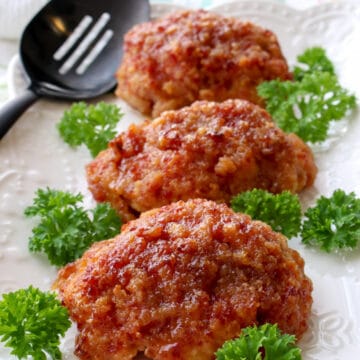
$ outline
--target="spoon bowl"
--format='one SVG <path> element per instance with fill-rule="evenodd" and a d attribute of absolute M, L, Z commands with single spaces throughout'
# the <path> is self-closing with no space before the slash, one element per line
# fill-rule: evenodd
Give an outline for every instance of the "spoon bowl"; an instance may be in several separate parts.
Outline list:
<path fill-rule="evenodd" d="M 123 49 L 123 38 L 126 32 L 135 24 L 146 21 L 150 18 L 150 6 L 148 0 L 115 1 L 111 0 L 52 0 L 39 11 L 26 27 L 22 35 L 20 45 L 20 57 L 25 71 L 30 81 L 28 89 L 21 95 L 6 104 L 0 111 L 0 139 L 4 136 L 19 116 L 34 102 L 40 97 L 46 97 L 70 100 L 83 100 L 93 98 L 113 90 L 116 84 L 115 73 L 120 63 Z"/>

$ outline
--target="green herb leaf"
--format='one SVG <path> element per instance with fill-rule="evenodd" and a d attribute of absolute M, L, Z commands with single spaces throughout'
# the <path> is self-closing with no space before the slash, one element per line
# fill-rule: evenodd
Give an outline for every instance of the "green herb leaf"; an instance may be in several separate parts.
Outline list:
<path fill-rule="evenodd" d="M 297 235 L 300 230 L 301 222 L 301 206 L 298 196 L 286 191 L 279 194 L 273 194 L 264 190 L 254 189 L 253 190 L 241 193 L 234 197 L 231 201 L 231 206 L 234 211 L 246 213 L 254 219 L 260 220 L 270 225 L 274 231 L 280 232 L 289 238 Z"/>
<path fill-rule="evenodd" d="M 277 325 L 265 324 L 259 327 L 255 326 L 243 329 L 239 338 L 225 342 L 223 346 L 215 354 L 217 360 L 301 360 L 301 350 L 295 346 L 295 337 L 287 334 L 282 335 Z"/>
<path fill-rule="evenodd" d="M 93 228 L 94 240 L 98 241 L 113 237 L 115 235 L 119 232 L 121 225 L 120 221 L 119 216 L 111 207 L 109 203 L 99 203 L 95 208 L 91 210 L 93 217 L 92 224 Z"/>
<path fill-rule="evenodd" d="M 61 353 L 59 349 L 60 339 L 71 325 L 68 314 L 67 309 L 62 306 L 54 293 L 44 292 L 31 286 L 28 288 L 5 294 L 0 302 L 0 337 L 5 346 L 13 349 L 11 353 L 21 359 L 32 356 L 34 360 L 45 360 L 47 353 L 52 359 L 61 360 Z"/>
<path fill-rule="evenodd" d="M 328 198 L 321 196 L 317 201 L 314 207 L 309 208 L 305 213 L 305 220 L 303 223 L 301 232 L 302 242 L 309 245 L 316 246 L 327 252 L 339 249 L 356 247 L 360 238 L 360 201 L 353 192 L 347 194 L 342 190 L 338 189 Z"/>
<path fill-rule="evenodd" d="M 326 72 L 335 75 L 335 71 L 334 66 L 330 60 L 327 56 L 325 50 L 320 47 L 311 47 L 313 48 L 306 49 L 303 54 L 302 54 L 297 57 L 298 65 L 294 67 L 294 75 L 295 79 L 300 81 L 306 74 L 310 74 L 316 72 Z"/>
<path fill-rule="evenodd" d="M 115 104 L 112 104 L 101 102 L 95 105 L 88 105 L 83 102 L 73 103 L 70 109 L 66 111 L 57 126 L 63 140 L 73 147 L 77 147 L 84 143 L 87 147 L 94 158 L 99 152 L 107 147 L 108 142 L 114 138 L 116 134 L 115 128 L 118 122 L 123 115 Z"/>
<path fill-rule="evenodd" d="M 83 201 L 83 196 L 80 194 L 75 195 L 68 192 L 64 192 L 50 189 L 46 187 L 46 190 L 42 189 L 38 189 L 36 194 L 38 195 L 33 199 L 33 204 L 25 209 L 25 216 L 46 215 L 50 211 L 56 209 L 66 206 L 69 207 L 75 207 L 77 203 Z"/>
<path fill-rule="evenodd" d="M 356 105 L 356 98 L 339 84 L 330 61 L 326 56 L 324 51 L 320 51 L 318 48 L 308 50 L 298 58 L 304 63 L 308 65 L 307 69 L 296 68 L 295 76 L 298 81 L 285 81 L 275 80 L 261 83 L 258 87 L 258 94 L 265 99 L 267 111 L 271 114 L 274 120 L 280 128 L 289 133 L 291 132 L 295 133 L 306 142 L 316 143 L 326 140 L 330 123 L 342 119 L 349 110 L 353 109 Z"/>
<path fill-rule="evenodd" d="M 82 256 L 84 252 L 93 242 L 110 238 L 120 232 L 121 222 L 115 211 L 111 208 L 109 204 L 98 204 L 94 210 L 87 211 L 79 205 L 83 201 L 83 196 L 79 194 L 74 195 L 70 193 L 47 188 L 46 190 L 39 189 L 36 194 L 33 205 L 26 208 L 24 212 L 26 216 L 31 217 L 36 216 L 40 217 L 40 223 L 32 229 L 32 235 L 29 240 L 29 249 L 33 252 L 41 252 L 46 254 L 51 264 L 61 266 L 66 264 Z"/>

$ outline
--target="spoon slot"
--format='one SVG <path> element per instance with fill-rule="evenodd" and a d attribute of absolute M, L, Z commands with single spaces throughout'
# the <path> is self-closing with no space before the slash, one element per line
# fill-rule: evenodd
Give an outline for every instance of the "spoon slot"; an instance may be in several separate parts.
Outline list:
<path fill-rule="evenodd" d="M 61 61 L 64 57 L 75 44 L 83 35 L 87 29 L 93 21 L 92 17 L 88 15 L 86 15 L 72 33 L 58 49 L 54 54 L 53 56 L 54 60 Z"/>
<path fill-rule="evenodd" d="M 114 34 L 115 33 L 111 30 L 107 30 L 97 43 L 90 52 L 81 63 L 77 69 L 76 68 L 76 72 L 78 75 L 82 75 L 87 69 L 95 60 L 97 57 L 102 51 L 110 41 Z"/>
<path fill-rule="evenodd" d="M 70 55 L 60 68 L 59 71 L 60 74 L 64 75 L 70 71 L 78 61 L 85 53 L 88 49 L 105 27 L 110 20 L 111 17 L 109 13 L 103 13 L 98 20 L 90 30 L 89 32 L 76 48 L 74 52 Z M 100 51 L 94 52 L 97 56 L 106 45 L 109 41 L 112 36 L 111 34 L 110 38 L 107 34 L 107 41 L 104 46 L 101 47 Z M 81 70 L 84 70 L 80 74 L 84 72 L 90 64 L 86 62 L 87 65 L 82 66 L 80 65 Z M 94 56 L 92 61 L 94 61 L 96 56 Z"/>

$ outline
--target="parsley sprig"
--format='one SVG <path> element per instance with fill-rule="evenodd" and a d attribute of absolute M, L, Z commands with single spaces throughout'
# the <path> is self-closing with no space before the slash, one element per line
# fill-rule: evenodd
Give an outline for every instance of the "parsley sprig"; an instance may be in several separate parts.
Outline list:
<path fill-rule="evenodd" d="M 360 237 L 360 201 L 353 192 L 347 194 L 342 189 L 337 189 L 329 198 L 322 196 L 318 199 L 314 207 L 309 208 L 305 213 L 305 220 L 303 224 L 301 234 L 303 243 L 317 247 L 327 252 L 345 248 L 349 249 L 357 247 Z"/>
<path fill-rule="evenodd" d="M 0 337 L 5 346 L 12 348 L 11 353 L 21 359 L 27 358 L 27 356 L 32 356 L 34 360 L 46 360 L 48 354 L 53 360 L 61 360 L 61 353 L 59 349 L 60 339 L 65 333 L 71 325 L 69 318 L 67 309 L 62 306 L 54 293 L 41 291 L 31 286 L 26 289 L 22 289 L 12 292 L 3 295 L 0 305 Z"/>
<path fill-rule="evenodd" d="M 300 230 L 301 222 L 301 205 L 298 197 L 288 191 L 285 191 L 279 194 L 273 194 L 264 190 L 258 189 L 254 189 L 239 194 L 232 199 L 231 206 L 234 211 L 246 213 L 255 219 L 263 221 L 269 224 L 274 230 L 282 233 L 288 237 L 296 236 Z"/>
<path fill-rule="evenodd" d="M 110 238 L 119 233 L 121 224 L 120 219 L 114 210 L 106 203 L 98 204 L 93 210 L 86 210 L 80 205 L 83 199 L 83 194 L 75 194 L 47 188 L 45 189 L 38 189 L 32 205 L 27 207 L 24 212 L 27 217 L 40 217 L 40 223 L 32 229 L 32 235 L 29 240 L 29 249 L 33 252 L 41 252 L 46 254 L 51 264 L 61 266 L 66 264 L 82 256 L 85 250 L 94 242 Z"/>
<path fill-rule="evenodd" d="M 295 344 L 295 337 L 292 335 L 282 334 L 276 325 L 266 324 L 258 327 L 256 326 L 244 328 L 238 338 L 225 342 L 221 348 L 216 353 L 216 359 L 219 360 L 276 360 L 301 360 L 301 351 Z"/>
<path fill-rule="evenodd" d="M 299 81 L 303 79 L 305 75 L 314 73 L 315 72 L 326 72 L 335 75 L 335 71 L 334 66 L 330 59 L 328 58 L 324 49 L 320 47 L 313 47 L 307 49 L 301 54 L 297 57 L 298 63 L 294 68 L 294 78 Z"/>
<path fill-rule="evenodd" d="M 324 141 L 327 137 L 330 124 L 333 121 L 341 120 L 349 110 L 353 109 L 356 105 L 356 100 L 355 96 L 341 86 L 335 73 L 333 65 L 322 48 L 316 47 L 306 50 L 302 55 L 298 56 L 299 65 L 295 67 L 294 72 L 295 81 L 287 81 L 273 80 L 268 82 L 264 82 L 258 86 L 258 94 L 266 100 L 266 108 L 280 128 L 287 132 L 294 132 L 306 142 L 315 143 Z"/>
<path fill-rule="evenodd" d="M 254 189 L 235 196 L 231 201 L 231 206 L 234 211 L 246 213 L 254 219 L 263 221 L 269 224 L 275 231 L 282 232 L 285 236 L 290 237 L 300 234 L 301 240 L 304 244 L 316 247 L 327 252 L 356 248 L 360 239 L 360 199 L 356 197 L 355 192 L 347 193 L 340 189 L 335 190 L 330 197 L 321 196 L 316 202 L 314 206 L 310 207 L 305 211 L 303 220 L 302 216 L 299 197 L 286 191 L 279 194 L 272 194 L 264 190 Z"/>
<path fill-rule="evenodd" d="M 77 147 L 84 143 L 87 147 L 94 158 L 99 152 L 107 147 L 108 142 L 114 138 L 116 134 L 115 127 L 123 115 L 115 104 L 101 102 L 95 105 L 88 105 L 84 102 L 77 102 L 72 105 L 70 109 L 66 111 L 57 126 L 60 134 L 64 141 L 73 147 Z"/>

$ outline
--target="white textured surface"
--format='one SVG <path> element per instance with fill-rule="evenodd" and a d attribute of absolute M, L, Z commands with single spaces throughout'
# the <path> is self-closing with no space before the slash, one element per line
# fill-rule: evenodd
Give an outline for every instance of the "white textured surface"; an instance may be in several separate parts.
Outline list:
<path fill-rule="evenodd" d="M 0 38 L 11 39 L 17 39 L 26 25 L 30 20 L 35 12 L 43 6 L 48 0 L 0 0 Z"/>
<path fill-rule="evenodd" d="M 84 166 L 90 159 L 86 150 L 73 151 L 59 139 L 55 126 L 67 104 L 42 100 L 26 112 L 0 144 L 0 294 L 31 284 L 48 290 L 57 270 L 50 267 L 45 259 L 28 253 L 27 244 L 33 223 L 22 216 L 25 207 L 30 204 L 37 188 L 46 186 L 73 191 L 82 191 L 87 197 L 87 201 L 92 202 L 85 185 Z M 360 96 L 360 51 L 360 8 L 350 4 L 329 3 L 303 11 L 297 11 L 279 4 L 251 0 L 213 7 L 213 11 L 252 20 L 275 31 L 278 36 L 284 52 L 290 64 L 294 64 L 295 56 L 309 46 L 318 45 L 325 47 L 334 62 L 342 83 Z M 306 271 L 314 283 L 314 303 L 310 329 L 301 342 L 304 360 L 356 360 L 360 356 L 360 249 L 348 255 L 329 255 L 304 247 L 298 239 L 291 239 L 290 245 L 299 250 L 306 262 Z M 316 161 L 319 168 L 319 173 L 314 187 L 302 194 L 303 206 L 308 206 L 321 194 L 328 195 L 338 187 L 360 194 L 360 117 L 357 112 L 348 120 L 341 134 L 337 134 L 326 149 L 316 150 Z M 11 67 L 10 90 L 14 95 L 25 86 L 16 59 Z M 119 101 L 126 115 L 119 125 L 123 130 L 130 122 L 142 120 L 137 113 Z M 72 353 L 74 330 L 66 338 L 63 346 L 64 360 L 74 360 Z M 155 16 L 171 10 L 172 6 L 159 5 L 152 8 Z M 11 359 L 9 352 L 0 345 L 0 360 Z M 105 100 L 116 101 L 111 96 Z"/>

